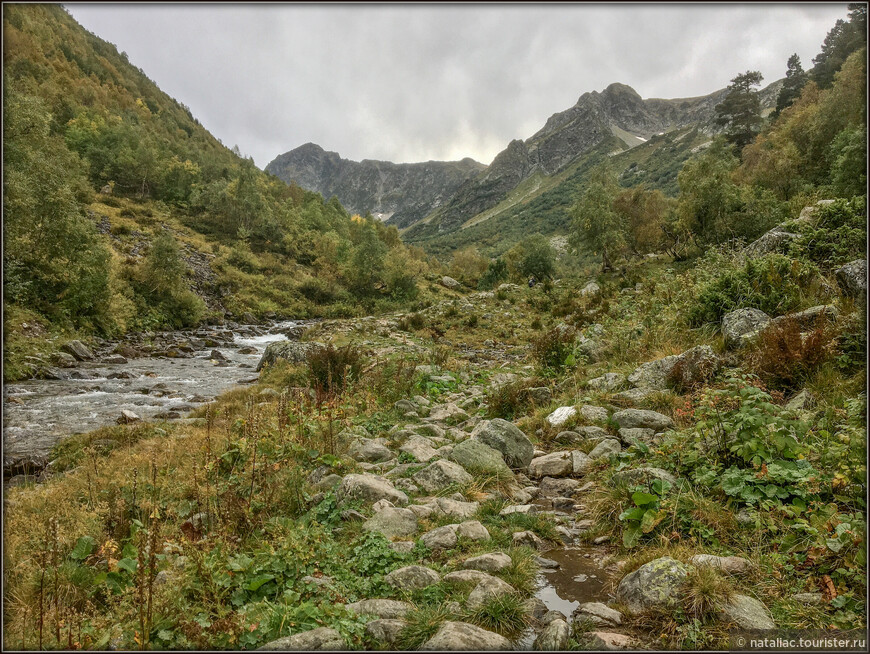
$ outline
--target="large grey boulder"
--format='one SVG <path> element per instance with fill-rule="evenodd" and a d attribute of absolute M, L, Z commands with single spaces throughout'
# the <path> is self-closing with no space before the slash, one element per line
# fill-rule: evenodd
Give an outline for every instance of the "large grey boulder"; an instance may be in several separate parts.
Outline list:
<path fill-rule="evenodd" d="M 856 298 L 862 304 L 866 303 L 867 289 L 867 265 L 865 259 L 859 259 L 846 264 L 835 271 L 837 281 L 844 294 Z"/>
<path fill-rule="evenodd" d="M 611 632 L 595 631 L 587 633 L 587 637 L 594 651 L 605 651 L 634 650 L 638 649 L 639 643 L 632 637 L 624 634 Z"/>
<path fill-rule="evenodd" d="M 679 355 L 671 355 L 656 360 L 645 363 L 639 366 L 628 378 L 629 383 L 637 387 L 661 390 L 666 390 L 668 378 L 671 372 L 679 359 Z"/>
<path fill-rule="evenodd" d="M 366 599 L 352 603 L 346 605 L 346 609 L 360 615 L 373 615 L 380 618 L 391 619 L 397 619 L 403 617 L 414 608 L 411 604 L 406 602 L 388 599 Z"/>
<path fill-rule="evenodd" d="M 545 477 L 539 484 L 539 494 L 543 497 L 570 497 L 580 485 L 580 482 L 574 479 L 558 479 L 549 477 Z"/>
<path fill-rule="evenodd" d="M 597 444 L 589 453 L 589 458 L 593 460 L 602 458 L 606 458 L 614 454 L 621 453 L 622 447 L 618 440 L 614 439 L 604 439 Z"/>
<path fill-rule="evenodd" d="M 624 409 L 613 414 L 612 419 L 618 424 L 620 428 L 643 428 L 652 429 L 655 431 L 665 431 L 674 427 L 674 423 L 672 419 L 660 413 L 654 411 L 637 409 Z"/>
<path fill-rule="evenodd" d="M 458 570 L 446 574 L 443 578 L 444 582 L 452 584 L 476 584 L 485 579 L 491 578 L 493 576 L 484 572 L 476 570 Z"/>
<path fill-rule="evenodd" d="M 529 475 L 533 478 L 540 478 L 545 476 L 554 477 L 564 477 L 573 474 L 574 470 L 572 451 L 564 451 L 552 453 L 533 459 L 529 465 Z"/>
<path fill-rule="evenodd" d="M 720 618 L 727 621 L 734 622 L 739 628 L 747 630 L 770 630 L 775 628 L 775 624 L 770 613 L 763 603 L 746 595 L 735 595 L 731 600 L 720 607 Z"/>
<path fill-rule="evenodd" d="M 587 602 L 582 604 L 575 610 L 573 615 L 579 619 L 586 619 L 599 626 L 613 626 L 622 624 L 622 614 L 615 610 L 600 602 Z"/>
<path fill-rule="evenodd" d="M 421 540 L 425 546 L 434 551 L 454 548 L 458 542 L 457 532 L 459 525 L 455 524 L 451 524 L 436 528 L 424 534 Z"/>
<path fill-rule="evenodd" d="M 413 475 L 413 481 L 428 493 L 437 493 L 454 484 L 461 485 L 470 483 L 474 478 L 459 465 L 451 461 L 439 460 Z"/>
<path fill-rule="evenodd" d="M 410 454 L 420 463 L 426 463 L 438 455 L 437 451 L 432 446 L 432 442 L 425 437 L 417 436 L 412 436 L 399 448 L 400 452 L 404 452 Z"/>
<path fill-rule="evenodd" d="M 473 474 L 498 475 L 509 476 L 511 472 L 500 451 L 496 450 L 479 440 L 471 438 L 456 445 L 448 456 L 450 460 L 459 464 L 469 472 Z"/>
<path fill-rule="evenodd" d="M 413 565 L 397 569 L 385 576 L 384 580 L 390 585 L 400 590 L 412 590 L 421 589 L 438 583 L 440 579 L 439 574 L 432 569 L 417 565 Z"/>
<path fill-rule="evenodd" d="M 269 344 L 266 348 L 255 370 L 260 371 L 264 368 L 273 365 L 279 360 L 285 360 L 291 363 L 301 363 L 305 361 L 312 352 L 323 349 L 326 347 L 323 343 L 315 342 L 280 341 Z"/>
<path fill-rule="evenodd" d="M 484 527 L 482 523 L 476 520 L 469 520 L 460 524 L 456 532 L 458 537 L 474 541 L 487 541 L 491 539 L 491 537 L 487 529 Z"/>
<path fill-rule="evenodd" d="M 321 627 L 282 638 L 269 642 L 258 648 L 259 651 L 344 651 L 349 649 L 339 632 L 331 628 Z"/>
<path fill-rule="evenodd" d="M 524 468 L 528 466 L 534 455 L 534 447 L 530 440 L 521 430 L 511 423 L 499 418 L 479 423 L 472 432 L 471 438 L 479 441 L 501 453 L 506 464 L 514 468 Z"/>
<path fill-rule="evenodd" d="M 512 560 L 510 556 L 501 552 L 493 552 L 469 558 L 463 563 L 463 567 L 467 569 L 476 570 L 489 573 L 494 572 L 498 572 L 511 566 Z"/>
<path fill-rule="evenodd" d="M 437 405 L 432 408 L 430 412 L 429 419 L 438 422 L 442 422 L 448 425 L 454 425 L 466 420 L 470 417 L 467 412 L 452 402 Z"/>
<path fill-rule="evenodd" d="M 633 613 L 640 613 L 651 608 L 666 608 L 676 601 L 677 596 L 691 569 L 690 567 L 670 557 L 662 557 L 651 561 L 625 576 L 619 583 L 616 593 L 616 599 L 625 605 Z"/>
<path fill-rule="evenodd" d="M 810 331 L 820 326 L 826 322 L 833 322 L 839 317 L 839 311 L 834 305 L 818 305 L 804 310 L 775 318 L 771 321 L 771 325 L 779 325 L 788 320 L 796 322 L 801 332 Z"/>
<path fill-rule="evenodd" d="M 344 477 L 338 488 L 336 495 L 339 502 L 348 499 L 359 499 L 373 503 L 385 498 L 396 505 L 405 505 L 409 502 L 407 495 L 403 492 L 396 489 L 390 481 L 382 477 L 368 474 L 352 474 Z"/>
<path fill-rule="evenodd" d="M 699 554 L 694 556 L 690 559 L 690 563 L 698 567 L 706 566 L 713 567 L 730 574 L 737 574 L 745 572 L 751 569 L 751 565 L 750 561 L 743 557 L 731 556 L 725 557 L 706 554 Z"/>
<path fill-rule="evenodd" d="M 437 498 L 429 504 L 433 507 L 436 514 L 456 517 L 461 518 L 469 518 L 479 511 L 480 506 L 479 502 L 468 502 L 460 501 L 448 498 Z"/>
<path fill-rule="evenodd" d="M 79 340 L 71 340 L 61 346 L 61 350 L 73 356 L 77 361 L 85 361 L 94 359 L 94 355 L 92 351 Z"/>
<path fill-rule="evenodd" d="M 461 287 L 461 283 L 451 277 L 447 276 L 443 276 L 441 280 L 441 284 L 447 288 L 451 289 L 455 289 Z"/>
<path fill-rule="evenodd" d="M 626 376 L 618 373 L 606 373 L 599 377 L 591 379 L 587 382 L 587 387 L 593 390 L 604 391 L 606 392 L 614 390 L 624 384 L 627 380 Z"/>
<path fill-rule="evenodd" d="M 606 423 L 609 417 L 609 413 L 607 409 L 603 407 L 591 405 L 584 405 L 580 407 L 580 412 L 584 419 L 590 422 L 597 423 Z"/>
<path fill-rule="evenodd" d="M 415 513 L 405 508 L 400 508 L 388 507 L 381 510 L 363 524 L 363 530 L 368 531 L 376 531 L 382 533 L 388 538 L 402 537 L 414 535 L 418 530 L 417 518 Z"/>
<path fill-rule="evenodd" d="M 570 636 L 570 630 L 566 621 L 562 619 L 556 619 L 551 621 L 537 637 L 534 643 L 534 649 L 541 651 L 563 651 L 567 649 L 568 643 Z"/>
<path fill-rule="evenodd" d="M 352 442 L 348 450 L 348 456 L 359 462 L 376 463 L 387 461 L 395 457 L 393 452 L 387 447 L 373 439 L 359 439 Z"/>
<path fill-rule="evenodd" d="M 508 651 L 513 649 L 511 642 L 502 636 L 473 625 L 463 622 L 445 621 L 435 635 L 419 649 L 426 651 Z"/>
<path fill-rule="evenodd" d="M 744 249 L 744 254 L 750 258 L 757 258 L 772 252 L 785 252 L 789 244 L 800 235 L 785 230 L 782 226 L 776 226 L 764 234 Z"/>
<path fill-rule="evenodd" d="M 761 310 L 753 308 L 742 308 L 728 313 L 723 316 L 721 324 L 721 329 L 725 342 L 726 347 L 733 349 L 741 348 L 771 322 L 770 316 Z"/>
<path fill-rule="evenodd" d="M 366 623 L 365 630 L 367 635 L 375 641 L 387 645 L 394 646 L 407 622 L 400 619 L 390 619 L 380 618 Z"/>
<path fill-rule="evenodd" d="M 577 415 L 577 409 L 573 406 L 563 406 L 556 409 L 548 415 L 546 419 L 549 424 L 553 426 L 560 426 L 566 423 L 570 419 Z"/>
<path fill-rule="evenodd" d="M 707 380 L 715 373 L 719 366 L 719 360 L 709 345 L 701 345 L 690 349 L 678 355 L 672 355 L 642 364 L 628 377 L 628 381 L 636 387 L 659 390 L 665 390 L 675 382 L 679 382 L 683 387 L 689 387 Z M 674 379 L 675 374 L 679 379 Z"/>

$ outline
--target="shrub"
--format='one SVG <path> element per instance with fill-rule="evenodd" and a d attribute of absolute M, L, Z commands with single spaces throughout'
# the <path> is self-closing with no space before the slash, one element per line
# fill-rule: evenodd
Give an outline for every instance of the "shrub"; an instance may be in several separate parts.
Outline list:
<path fill-rule="evenodd" d="M 836 335 L 833 327 L 824 318 L 820 319 L 812 330 L 802 334 L 799 322 L 795 318 L 787 317 L 762 331 L 755 349 L 750 353 L 749 358 L 756 373 L 769 384 L 774 384 L 790 389 L 799 388 L 819 366 L 832 357 Z"/>
<path fill-rule="evenodd" d="M 304 297 L 309 300 L 318 304 L 326 304 L 332 302 L 336 296 L 335 290 L 329 285 L 323 281 L 317 278 L 308 278 L 297 286 L 297 291 Z"/>
<path fill-rule="evenodd" d="M 350 344 L 343 347 L 337 348 L 330 344 L 324 348 L 313 350 L 307 357 L 309 369 L 309 379 L 319 397 L 327 396 L 328 397 L 340 394 L 346 389 L 348 383 L 359 377 L 362 360 L 362 355 L 358 348 Z"/>
<path fill-rule="evenodd" d="M 493 288 L 497 285 L 507 280 L 509 275 L 507 265 L 503 259 L 499 258 L 490 262 L 486 270 L 479 280 L 478 285 L 478 290 L 489 290 Z M 499 301 L 505 299 L 504 297 L 498 297 Z"/>
<path fill-rule="evenodd" d="M 718 323 L 725 314 L 739 308 L 756 308 L 775 316 L 781 315 L 798 307 L 802 296 L 802 291 L 818 274 L 817 266 L 776 254 L 770 254 L 764 257 L 747 260 L 743 266 L 724 270 L 701 288 L 694 303 L 688 311 L 688 320 L 691 326 L 698 327 L 707 323 Z"/>
<path fill-rule="evenodd" d="M 532 356 L 541 369 L 545 370 L 558 371 L 573 364 L 574 358 L 573 352 L 574 348 L 575 331 L 571 328 L 567 328 L 563 326 L 558 326 L 532 340 Z"/>
<path fill-rule="evenodd" d="M 425 326 L 426 322 L 425 318 L 418 313 L 410 313 L 401 317 L 398 322 L 398 329 L 402 331 L 409 332 L 421 329 Z"/>
<path fill-rule="evenodd" d="M 858 258 L 863 257 L 867 240 L 866 219 L 866 196 L 858 196 L 851 200 L 839 199 L 816 210 L 815 226 L 803 232 L 791 245 L 791 253 L 795 256 L 804 257 L 827 268 L 833 268 Z"/>
<path fill-rule="evenodd" d="M 541 379 L 532 378 L 518 380 L 510 383 L 492 386 L 486 398 L 488 416 L 492 418 L 501 418 L 509 420 L 528 411 L 534 403 L 527 389 L 543 385 Z"/>

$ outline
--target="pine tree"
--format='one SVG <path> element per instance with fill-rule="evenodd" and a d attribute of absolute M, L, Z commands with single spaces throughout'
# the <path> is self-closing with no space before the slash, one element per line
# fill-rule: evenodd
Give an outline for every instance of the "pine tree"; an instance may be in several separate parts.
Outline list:
<path fill-rule="evenodd" d="M 820 88 L 829 88 L 833 83 L 835 74 L 850 55 L 866 45 L 866 17 L 867 5 L 863 3 L 854 3 L 847 5 L 850 11 L 848 22 L 838 19 L 833 27 L 826 36 L 821 48 L 821 52 L 813 60 L 814 66 L 810 73 L 811 79 L 817 83 Z"/>
<path fill-rule="evenodd" d="M 759 100 L 757 91 L 753 87 L 760 85 L 763 78 L 759 71 L 748 71 L 733 79 L 727 88 L 728 93 L 722 103 L 718 104 L 715 108 L 717 116 L 715 120 L 716 124 L 725 127 L 725 137 L 727 142 L 736 146 L 739 151 L 754 140 L 762 120 Z"/>
<path fill-rule="evenodd" d="M 777 99 L 775 114 L 777 116 L 786 108 L 790 106 L 799 96 L 802 89 L 808 80 L 808 76 L 802 67 L 799 56 L 795 53 L 788 59 L 786 77 Z"/>

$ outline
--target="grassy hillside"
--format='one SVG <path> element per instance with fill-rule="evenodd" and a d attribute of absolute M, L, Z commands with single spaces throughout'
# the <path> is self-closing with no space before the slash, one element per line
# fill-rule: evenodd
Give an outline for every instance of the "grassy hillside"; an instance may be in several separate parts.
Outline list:
<path fill-rule="evenodd" d="M 264 173 L 210 136 L 185 107 L 165 94 L 111 45 L 84 30 L 57 5 L 4 5 L 4 207 L 7 379 L 32 374 L 42 365 L 38 359 L 25 362 L 25 357 L 50 348 L 52 337 L 117 335 L 127 331 L 190 325 L 202 320 L 236 316 L 359 314 L 415 297 L 417 279 L 429 269 L 425 255 L 405 249 L 394 230 L 364 219 L 353 220 L 343 207 Z M 196 276 L 207 280 L 206 288 L 197 288 Z"/>

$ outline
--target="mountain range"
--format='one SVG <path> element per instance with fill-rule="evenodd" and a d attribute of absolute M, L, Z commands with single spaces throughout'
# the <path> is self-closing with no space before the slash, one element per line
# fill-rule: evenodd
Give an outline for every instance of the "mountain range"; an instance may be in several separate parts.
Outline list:
<path fill-rule="evenodd" d="M 597 149 L 606 154 L 614 154 L 646 144 L 655 137 L 691 128 L 707 140 L 720 130 L 714 123 L 716 105 L 724 99 L 728 89 L 720 89 L 706 96 L 672 99 L 643 99 L 632 87 L 614 82 L 603 90 L 583 93 L 573 107 L 552 115 L 540 130 L 525 140 L 512 140 L 487 167 L 467 158 L 457 162 L 435 162 L 404 164 L 367 160 L 356 162 L 347 160 L 312 143 L 306 144 L 277 157 L 266 168 L 267 172 L 328 197 L 334 195 L 351 211 L 362 214 L 369 212 L 401 230 L 406 241 L 414 242 L 450 233 L 492 218 L 516 203 L 508 200 L 524 182 L 533 178 L 540 180 L 531 189 L 518 195 L 517 202 L 527 202 L 552 187 L 551 181 Z M 773 109 L 782 83 L 780 79 L 759 91 L 762 108 L 767 112 Z"/>

